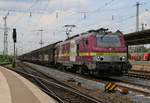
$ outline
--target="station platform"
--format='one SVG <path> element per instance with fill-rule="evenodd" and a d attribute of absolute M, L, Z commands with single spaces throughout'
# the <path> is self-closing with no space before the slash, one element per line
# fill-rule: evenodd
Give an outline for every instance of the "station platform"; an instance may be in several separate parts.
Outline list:
<path fill-rule="evenodd" d="M 12 71 L 0 66 L 0 103 L 58 103 L 57 101 L 50 97 L 29 81 L 23 77 L 16 73 Z"/>

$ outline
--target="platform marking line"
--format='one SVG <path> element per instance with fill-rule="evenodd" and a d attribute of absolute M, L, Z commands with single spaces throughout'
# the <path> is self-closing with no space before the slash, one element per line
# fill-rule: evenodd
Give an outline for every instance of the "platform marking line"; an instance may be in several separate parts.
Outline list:
<path fill-rule="evenodd" d="M 2 68 L 0 65 L 0 93 L 1 91 L 0 96 L 0 103 L 12 103 L 12 100 L 9 86 L 6 78 L 1 71 L 1 67 Z"/>

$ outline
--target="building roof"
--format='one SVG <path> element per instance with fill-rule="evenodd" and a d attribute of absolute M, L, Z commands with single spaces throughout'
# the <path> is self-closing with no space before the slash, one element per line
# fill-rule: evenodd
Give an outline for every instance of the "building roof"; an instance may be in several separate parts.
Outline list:
<path fill-rule="evenodd" d="M 137 45 L 146 44 L 150 44 L 150 29 L 146 29 L 148 30 L 144 30 L 142 31 L 136 32 L 125 34 L 125 40 L 128 46 L 129 45 Z"/>

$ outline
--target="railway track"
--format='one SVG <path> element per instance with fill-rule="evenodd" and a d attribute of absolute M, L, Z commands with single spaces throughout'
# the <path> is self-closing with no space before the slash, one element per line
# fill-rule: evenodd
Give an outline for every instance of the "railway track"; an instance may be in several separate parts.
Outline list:
<path fill-rule="evenodd" d="M 127 76 L 132 77 L 139 78 L 146 79 L 150 80 L 150 72 L 148 71 L 144 71 L 140 70 L 142 71 L 138 70 L 133 70 L 129 71 L 129 73 L 127 75 Z"/>
<path fill-rule="evenodd" d="M 91 80 L 105 84 L 109 83 L 107 82 L 112 82 L 117 84 L 119 86 L 117 87 L 126 88 L 130 91 L 141 93 L 145 95 L 146 95 L 150 96 L 150 85 L 139 83 L 135 82 L 135 79 L 139 78 L 143 80 L 141 81 L 144 81 L 142 77 L 140 78 L 137 74 L 136 78 L 135 76 L 131 76 L 128 75 L 124 78 L 119 79 L 119 77 L 111 78 L 113 77 L 107 78 L 101 78 L 93 76 L 85 75 L 76 74 L 77 75 L 87 79 Z M 147 79 L 145 76 L 145 80 L 146 79 L 150 80 L 150 79 L 148 79 L 149 77 L 147 76 Z M 72 73 L 70 74 L 74 74 L 74 73 L 71 72 Z M 139 73 L 141 72 L 139 71 L 138 71 Z M 67 73 L 71 73 L 69 72 L 67 72 Z M 130 82 L 131 79 L 132 78 L 132 82 L 131 80 Z M 147 73 L 146 71 L 145 73 Z M 133 79 L 132 77 L 134 77 Z"/>
<path fill-rule="evenodd" d="M 77 96 L 72 95 L 74 96 L 70 96 L 72 97 L 67 96 L 71 94 L 63 91 L 63 90 L 61 90 L 59 86 L 63 86 L 64 88 L 64 85 L 66 84 L 62 84 L 54 80 L 54 84 L 53 83 L 53 79 L 49 78 L 49 74 L 48 77 L 44 74 L 48 74 L 46 72 L 42 72 L 38 69 L 37 69 L 33 66 L 26 63 L 24 63 L 25 65 L 24 69 L 25 68 L 28 68 L 26 69 L 32 72 L 32 75 L 31 77 L 27 75 L 24 75 L 28 77 L 26 78 L 31 78 L 32 81 L 32 76 L 37 76 L 35 77 L 43 80 L 45 84 L 50 86 L 50 91 L 51 90 L 55 90 L 53 91 L 57 93 L 59 98 L 60 96 L 62 100 L 66 102 L 64 103 L 86 103 L 84 102 L 91 103 L 110 103 L 112 102 L 109 102 L 113 100 L 109 99 L 110 97 L 106 94 L 108 93 L 106 93 L 104 98 L 100 99 L 93 97 L 95 98 L 91 98 L 97 101 L 99 102 L 97 102 L 89 101 L 88 99 L 88 102 L 83 99 L 84 100 L 80 99 L 80 100 L 76 98 L 75 99 L 73 98 Z M 116 79 L 109 78 L 107 79 L 96 78 L 91 76 L 85 75 L 76 74 L 76 76 L 78 76 L 84 78 L 88 80 L 93 80 L 91 81 L 99 82 L 105 84 L 109 82 L 113 82 L 117 84 L 120 89 L 120 87 L 122 88 L 126 88 L 130 91 L 128 92 L 131 93 L 135 94 L 140 95 L 142 94 L 146 96 L 150 96 L 150 87 L 136 83 L 129 81 L 128 80 L 122 81 L 122 79 L 119 80 L 118 78 Z M 80 91 L 73 87 L 72 89 L 71 87 L 71 91 L 72 90 L 78 93 L 78 92 L 82 94 L 83 95 L 87 94 L 88 93 L 82 92 Z M 16 68 L 20 71 L 24 71 L 23 73 L 27 73 L 23 70 L 21 69 L 22 67 L 22 65 L 20 65 L 20 69 Z M 74 73 L 70 72 L 66 72 L 68 74 L 74 75 Z M 46 67 L 40 67 L 38 68 L 46 69 Z M 69 87 L 68 85 L 66 86 L 65 87 L 66 87 L 70 89 L 70 85 Z M 56 88 L 57 86 L 55 85 L 59 85 L 58 88 Z M 42 90 L 46 92 L 48 91 L 46 90 Z M 90 95 L 90 99 L 91 97 L 92 96 L 94 95 Z M 129 78 L 131 77 L 127 77 L 125 78 Z M 88 96 L 89 98 L 89 95 L 85 95 Z M 62 93 L 59 92 L 62 91 L 64 92 L 60 92 Z M 59 71 L 61 72 L 60 69 Z M 63 97 L 61 96 L 64 95 Z M 70 98 L 72 99 L 67 99 Z M 103 99 L 106 98 L 108 99 Z M 48 67 L 47 69 L 49 69 Z M 62 71 L 64 72 L 66 71 Z M 52 86 L 54 85 L 54 87 Z M 27 64 L 27 67 L 26 66 Z M 49 80 L 50 79 L 52 80 Z M 38 86 L 38 83 L 37 84 Z M 49 84 L 50 82 L 50 85 Z M 66 99 L 68 100 L 65 100 Z"/>
<path fill-rule="evenodd" d="M 111 78 L 113 82 L 114 82 L 120 87 L 126 88 L 130 91 L 139 92 L 137 93 L 142 93 L 142 94 L 150 96 L 150 85 L 147 85 L 139 82 L 135 82 L 135 79 L 137 78 L 132 78 L 132 79 L 128 77 L 123 77 L 125 78 Z"/>
<path fill-rule="evenodd" d="M 67 85 L 47 76 L 40 72 L 34 69 L 29 66 L 22 63 L 19 63 L 17 67 L 17 70 L 14 71 L 22 75 L 26 78 L 33 82 L 34 83 L 46 93 L 51 96 L 53 97 L 61 103 L 106 103 L 108 102 L 104 101 L 97 100 L 94 98 L 84 94 L 79 91 L 74 89 L 75 88 L 72 88 Z"/>
<path fill-rule="evenodd" d="M 116 78 L 99 78 L 87 75 L 84 75 L 76 74 L 77 75 L 84 78 L 88 80 L 91 80 L 105 84 L 107 84 L 109 82 L 114 82 L 115 83 L 120 87 L 126 88 L 130 91 L 141 93 L 145 95 L 150 95 L 150 91 L 148 90 L 150 90 L 150 86 L 149 86 L 142 84 L 136 83 L 135 84 L 134 79 L 131 81 L 127 80 L 131 78 L 130 77 L 126 77 L 126 81 L 125 79 L 124 81 L 125 78 L 119 79 L 118 77 Z M 69 72 L 63 71 L 67 73 L 75 74 L 75 73 Z"/>

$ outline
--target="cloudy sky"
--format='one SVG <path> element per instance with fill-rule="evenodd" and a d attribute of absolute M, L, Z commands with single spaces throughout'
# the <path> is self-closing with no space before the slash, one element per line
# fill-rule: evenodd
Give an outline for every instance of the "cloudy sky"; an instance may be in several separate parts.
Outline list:
<path fill-rule="evenodd" d="M 135 32 L 136 10 L 136 2 L 140 2 L 140 30 L 141 28 L 141 24 L 145 23 L 145 29 L 150 28 L 150 0 L 0 0 L 0 52 L 4 51 L 3 50 L 3 28 L 4 22 L 3 17 L 9 12 L 7 19 L 7 24 L 9 28 L 8 37 L 8 43 L 9 53 L 12 53 L 13 49 L 12 42 L 12 28 L 17 28 L 18 40 L 17 46 L 18 48 L 18 54 L 21 54 L 41 47 L 39 43 L 40 41 L 40 31 L 38 30 L 43 30 L 42 35 L 43 33 L 43 40 L 44 44 L 43 46 L 60 40 L 64 40 L 66 38 L 64 25 L 68 24 L 72 24 L 76 25 L 71 34 L 74 35 L 92 29 L 97 29 L 103 27 L 108 28 L 113 31 L 115 31 L 118 29 L 124 33 Z"/>

